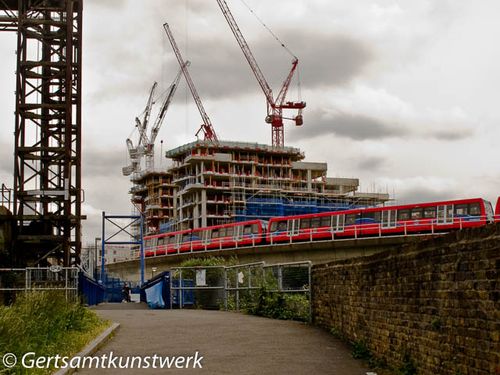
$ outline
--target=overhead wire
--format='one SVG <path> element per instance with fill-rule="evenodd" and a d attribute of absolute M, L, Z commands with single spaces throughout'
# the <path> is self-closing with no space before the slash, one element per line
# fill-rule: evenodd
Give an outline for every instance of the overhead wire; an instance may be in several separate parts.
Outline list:
<path fill-rule="evenodd" d="M 293 58 L 298 59 L 297 57 L 284 43 L 262 20 L 254 11 L 244 0 L 240 0 L 244 5 L 254 16 L 261 24 L 273 37 Z"/>

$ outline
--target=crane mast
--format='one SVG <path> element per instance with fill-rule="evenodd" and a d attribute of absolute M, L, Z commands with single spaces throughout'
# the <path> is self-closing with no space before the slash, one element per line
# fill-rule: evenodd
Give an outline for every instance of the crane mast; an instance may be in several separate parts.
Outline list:
<path fill-rule="evenodd" d="M 194 100 L 198 108 L 200 114 L 202 118 L 203 123 L 198 131 L 197 131 L 196 135 L 197 137 L 201 130 L 204 134 L 204 139 L 212 142 L 218 144 L 218 139 L 215 130 L 204 108 L 195 86 L 188 71 L 186 63 L 184 61 L 180 51 L 167 22 L 163 25 L 166 32 L 175 54 L 183 73 Z"/>
<path fill-rule="evenodd" d="M 267 104 L 267 111 L 266 122 L 271 124 L 272 130 L 272 145 L 275 147 L 284 147 L 283 113 L 283 109 L 298 109 L 298 114 L 293 119 L 297 126 L 303 125 L 302 110 L 307 104 L 302 101 L 296 102 L 286 101 L 286 96 L 290 83 L 298 64 L 298 59 L 294 57 L 291 70 L 286 78 L 275 101 L 272 91 L 251 50 L 242 33 L 225 0 L 217 0 L 219 6 L 231 29 L 263 92 L 266 98 Z"/>
<path fill-rule="evenodd" d="M 154 82 L 148 98 L 142 121 L 137 117 L 134 119 L 139 133 L 139 140 L 136 148 L 134 146 L 132 140 L 128 138 L 126 142 L 131 164 L 121 169 L 124 176 L 128 176 L 133 173 L 141 171 L 141 161 L 143 156 L 145 156 L 145 167 L 147 171 L 153 170 L 154 166 L 154 144 L 168 109 L 177 89 L 182 73 L 182 67 L 178 72 L 173 82 L 169 88 L 168 93 L 164 99 L 150 132 L 150 136 L 147 135 L 149 120 L 154 102 L 154 94 L 157 87 L 157 82 Z M 184 64 L 189 66 L 189 61 Z"/>

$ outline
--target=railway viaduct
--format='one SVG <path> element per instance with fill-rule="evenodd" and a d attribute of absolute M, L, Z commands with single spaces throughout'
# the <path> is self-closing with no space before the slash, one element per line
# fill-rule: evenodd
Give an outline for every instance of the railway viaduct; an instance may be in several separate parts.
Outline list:
<path fill-rule="evenodd" d="M 417 235 L 364 238 L 340 240 L 277 244 L 270 245 L 219 250 L 214 250 L 153 257 L 145 259 L 145 278 L 148 279 L 152 274 L 153 266 L 158 273 L 180 265 L 183 261 L 193 258 L 204 258 L 208 256 L 214 256 L 226 258 L 237 258 L 238 264 L 243 264 L 263 261 L 269 264 L 303 261 L 310 261 L 314 264 L 318 264 L 361 256 L 367 256 L 393 249 L 399 248 L 404 245 L 414 243 L 424 238 L 431 238 L 437 235 Z M 106 266 L 106 272 L 110 275 L 124 280 L 135 281 L 140 280 L 140 259 L 114 263 Z"/>

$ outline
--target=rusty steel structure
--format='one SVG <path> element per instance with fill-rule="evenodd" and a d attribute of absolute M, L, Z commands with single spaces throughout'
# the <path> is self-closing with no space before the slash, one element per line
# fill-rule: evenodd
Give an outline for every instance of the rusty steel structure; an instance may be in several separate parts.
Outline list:
<path fill-rule="evenodd" d="M 0 0 L 0 31 L 17 32 L 17 54 L 15 109 L 14 180 L 14 213 L 17 224 L 14 256 L 18 263 L 35 264 L 51 263 L 67 266 L 79 264 L 81 245 L 81 210 L 82 195 L 81 182 L 81 142 L 82 32 L 82 14 L 83 0 Z"/>

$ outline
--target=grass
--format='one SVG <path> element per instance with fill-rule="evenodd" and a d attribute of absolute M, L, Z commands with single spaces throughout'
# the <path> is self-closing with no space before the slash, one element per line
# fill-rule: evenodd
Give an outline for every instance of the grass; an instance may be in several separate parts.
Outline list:
<path fill-rule="evenodd" d="M 82 349 L 99 334 L 109 326 L 109 322 L 101 320 L 94 312 L 77 303 L 68 303 L 62 294 L 51 292 L 37 292 L 20 294 L 15 303 L 7 307 L 0 307 L 0 355 L 7 353 L 14 353 L 19 360 L 25 353 L 32 352 L 36 353 L 36 357 L 45 356 L 72 356 Z M 17 366 L 12 369 L 5 369 L 0 360 L 0 373 L 13 374 L 47 374 L 52 372 L 48 369 L 41 370 L 25 369 Z"/>

